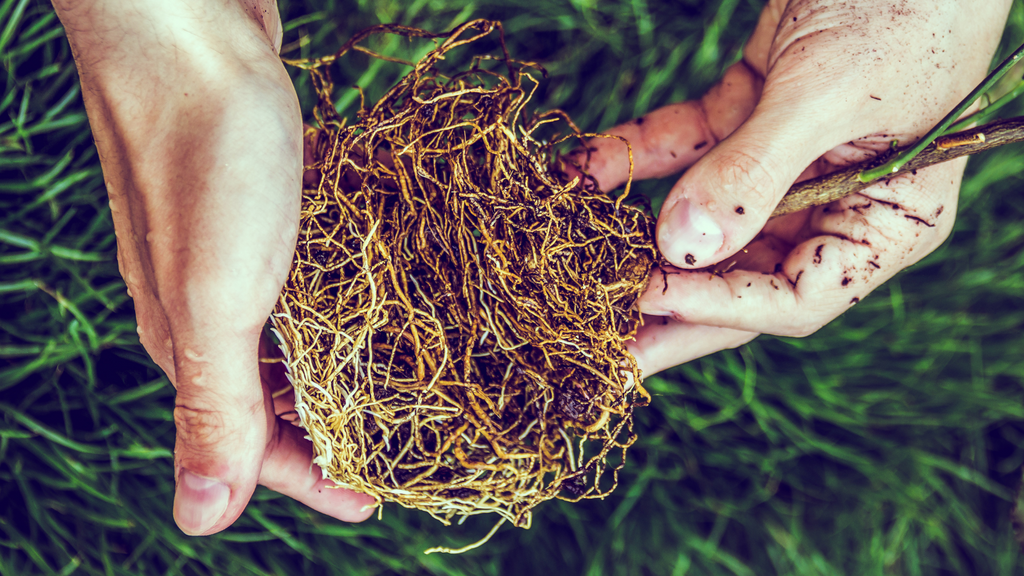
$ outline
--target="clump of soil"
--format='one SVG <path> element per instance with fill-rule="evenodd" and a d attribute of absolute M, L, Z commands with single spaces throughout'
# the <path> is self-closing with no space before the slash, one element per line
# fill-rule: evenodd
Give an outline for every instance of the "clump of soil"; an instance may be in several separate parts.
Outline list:
<path fill-rule="evenodd" d="M 321 100 L 314 114 L 321 126 L 312 136 L 318 184 L 303 191 L 300 233 L 294 264 L 272 320 L 284 346 L 300 419 L 315 447 L 315 462 L 339 485 L 427 512 L 447 524 L 454 516 L 494 512 L 520 526 L 529 526 L 531 509 L 543 500 L 603 497 L 613 490 L 628 447 L 633 443 L 632 410 L 648 400 L 636 362 L 625 348 L 640 320 L 634 306 L 656 258 L 651 212 L 627 201 L 628 191 L 614 198 L 597 189 L 584 172 L 574 178 L 556 151 L 585 137 L 561 111 L 534 114 L 526 108 L 537 82 L 531 74 L 539 66 L 514 61 L 505 53 L 499 23 L 478 19 L 441 36 L 390 24 L 366 30 L 332 56 L 298 64 L 310 70 Z M 355 123 L 347 124 L 334 109 L 329 64 L 351 50 L 370 52 L 359 44 L 372 34 L 385 32 L 436 39 L 436 47 L 375 104 L 361 108 Z M 448 51 L 486 39 L 499 42 L 501 55 L 477 57 L 469 69 L 443 72 L 439 67 Z"/>

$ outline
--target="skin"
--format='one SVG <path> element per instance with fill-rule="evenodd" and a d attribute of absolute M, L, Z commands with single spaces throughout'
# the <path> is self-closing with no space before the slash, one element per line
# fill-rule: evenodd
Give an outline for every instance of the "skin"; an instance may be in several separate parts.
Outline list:
<path fill-rule="evenodd" d="M 302 431 L 277 416 L 289 410 L 287 396 L 274 401 L 272 392 L 287 384 L 273 365 L 258 362 L 272 353 L 260 336 L 289 270 L 297 234 L 303 159 L 302 126 L 297 97 L 277 53 L 281 42 L 281 24 L 274 1 L 200 0 L 61 0 L 54 3 L 68 34 L 80 73 L 84 99 L 101 160 L 117 236 L 119 266 L 135 305 L 141 342 L 176 387 L 175 499 L 173 513 L 180 528 L 189 535 L 211 534 L 226 528 L 241 514 L 258 483 L 342 520 L 361 521 L 371 514 L 371 498 L 332 486 L 311 463 L 311 446 Z"/>
<path fill-rule="evenodd" d="M 273 0 L 54 0 L 74 52 L 109 195 L 121 272 L 134 300 L 142 344 L 176 387 L 175 520 L 186 534 L 212 534 L 229 526 L 242 512 L 258 482 L 332 516 L 355 522 L 370 516 L 372 499 L 341 489 L 329 489 L 302 433 L 280 417 L 290 410 L 290 397 L 271 394 L 285 386 L 278 365 L 258 362 L 272 353 L 260 334 L 283 286 L 296 241 L 303 159 L 302 126 L 296 96 L 279 58 L 281 23 Z M 658 230 L 659 247 L 676 267 L 655 273 L 640 308 L 650 316 L 632 349 L 648 374 L 724 348 L 737 346 L 762 333 L 805 336 L 825 324 L 901 269 L 924 256 L 949 235 L 964 162 L 937 166 L 872 188 L 848 200 L 768 222 L 768 214 L 792 183 L 871 156 L 895 138 L 907 143 L 922 134 L 982 79 L 1011 1 L 770 0 L 740 62 L 702 100 L 669 106 L 611 131 L 632 141 L 639 178 L 662 177 L 687 169 L 664 206 Z M 613 189 L 626 179 L 625 147 L 615 141 L 599 138 L 590 168 L 604 189 Z M 727 271 L 718 276 L 692 270 L 713 265 Z"/>
<path fill-rule="evenodd" d="M 607 132 L 629 139 L 634 151 L 636 179 L 665 177 L 687 169 L 671 191 L 659 215 L 657 238 L 660 251 L 673 266 L 655 271 L 639 305 L 647 319 L 631 348 L 646 376 L 714 352 L 744 344 L 762 333 L 798 337 L 814 333 L 904 268 L 923 258 L 944 241 L 952 229 L 965 158 L 877 184 L 839 202 L 768 221 L 770 214 L 792 184 L 873 157 L 895 139 L 906 145 L 922 136 L 984 79 L 1012 1 L 928 0 L 903 1 L 881 0 L 770 0 L 744 50 L 744 55 L 702 99 L 664 107 Z M 625 182 L 629 169 L 625 145 L 614 139 L 596 139 L 587 145 L 594 150 L 588 167 L 602 188 L 610 191 Z"/>

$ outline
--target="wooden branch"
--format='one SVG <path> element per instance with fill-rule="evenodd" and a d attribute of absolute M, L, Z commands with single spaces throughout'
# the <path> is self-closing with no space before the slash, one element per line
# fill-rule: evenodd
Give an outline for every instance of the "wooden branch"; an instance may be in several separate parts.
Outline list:
<path fill-rule="evenodd" d="M 883 180 L 967 155 L 974 154 L 1006 144 L 1024 141 L 1024 116 L 988 123 L 983 126 L 939 138 L 901 169 L 885 178 L 866 183 L 860 181 L 858 176 L 861 172 L 884 164 L 902 149 L 889 151 L 869 161 L 848 167 L 842 170 L 799 183 L 791 188 L 772 214 L 775 217 L 834 202 Z"/>

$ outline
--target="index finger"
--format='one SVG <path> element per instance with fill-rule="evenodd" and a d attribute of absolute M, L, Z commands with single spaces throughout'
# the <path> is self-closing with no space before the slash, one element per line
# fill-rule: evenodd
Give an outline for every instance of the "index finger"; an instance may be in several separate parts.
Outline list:
<path fill-rule="evenodd" d="M 760 96 L 763 81 L 759 75 L 744 62 L 739 62 L 728 69 L 719 83 L 700 99 L 665 106 L 643 116 L 609 129 L 605 133 L 625 138 L 630 144 L 634 158 L 634 179 L 662 178 L 677 173 L 694 163 L 716 144 L 737 129 L 751 114 Z M 615 138 L 594 138 L 571 154 L 569 159 L 577 162 L 593 176 L 602 190 L 613 190 L 626 182 L 629 172 L 629 160 L 626 144 Z"/>

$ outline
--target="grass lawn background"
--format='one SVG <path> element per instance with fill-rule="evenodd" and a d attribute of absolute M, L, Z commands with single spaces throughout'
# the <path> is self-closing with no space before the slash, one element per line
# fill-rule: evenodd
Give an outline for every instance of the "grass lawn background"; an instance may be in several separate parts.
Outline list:
<path fill-rule="evenodd" d="M 480 517 L 448 530 L 425 514 L 385 505 L 383 519 L 352 525 L 331 520 L 260 487 L 242 519 L 221 535 L 198 539 L 182 536 L 172 521 L 173 390 L 137 342 L 132 305 L 117 271 L 112 223 L 69 49 L 47 1 L 0 0 L 0 277 L 0 575 L 415 574 L 738 574 L 1024 574 L 1010 519 L 1024 456 L 1024 166 L 1019 145 L 976 157 L 969 166 L 955 231 L 943 246 L 812 337 L 800 340 L 764 337 L 738 350 L 699 360 L 647 381 L 655 402 L 638 413 L 639 439 L 619 488 L 609 499 L 571 505 L 552 501 L 537 508 L 530 531 L 504 527 L 487 546 L 462 556 L 422 555 L 432 545 L 460 546 L 481 537 L 494 520 Z M 281 0 L 288 56 L 329 52 L 363 26 L 392 21 L 441 31 L 474 16 L 503 19 L 513 57 L 542 62 L 551 74 L 537 96 L 539 106 L 564 108 L 584 130 L 603 129 L 667 103 L 698 96 L 734 61 L 763 4 L 761 0 L 342 1 Z M 395 80 L 396 69 L 358 57 L 348 59 L 334 77 L 339 87 L 359 83 L 372 99 Z M 1004 38 L 1002 55 L 1024 41 L 1024 3 L 1017 1 Z M 393 41 L 378 47 L 410 55 L 427 45 Z M 308 80 L 294 72 L 304 110 L 311 110 Z M 655 198 L 672 183 L 668 180 L 640 186 Z M 350 113 L 355 91 L 338 98 Z M 1018 103 L 1006 115 L 1024 113 Z"/>

